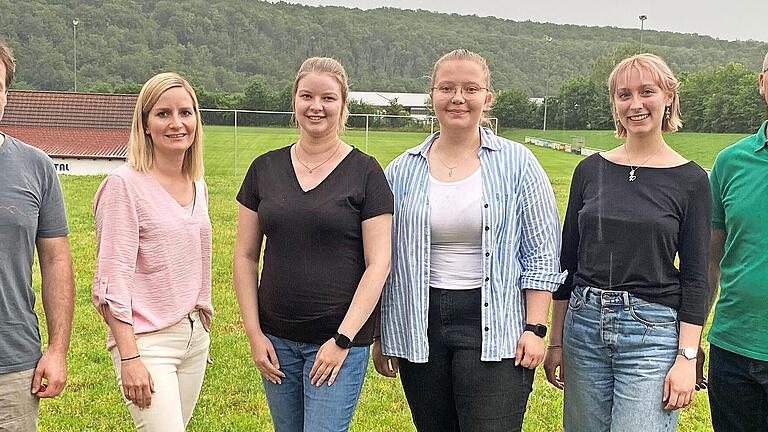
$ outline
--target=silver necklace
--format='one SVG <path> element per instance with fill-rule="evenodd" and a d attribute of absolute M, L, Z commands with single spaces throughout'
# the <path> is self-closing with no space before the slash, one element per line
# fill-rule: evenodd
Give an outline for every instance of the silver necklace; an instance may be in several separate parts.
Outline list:
<path fill-rule="evenodd" d="M 310 173 L 322 166 L 330 160 L 336 155 L 341 144 L 341 140 L 339 139 L 334 151 L 329 157 L 317 165 L 313 167 L 311 167 L 306 164 L 300 159 L 298 151 L 295 147 L 294 152 L 296 156 L 296 160 Z"/>
<path fill-rule="evenodd" d="M 453 171 L 456 168 L 463 162 L 467 159 L 467 157 L 473 153 L 476 153 L 479 146 L 472 151 L 466 154 L 461 158 L 460 158 L 454 166 L 450 166 L 444 162 L 440 156 L 436 153 L 434 153 L 434 155 L 441 164 L 445 166 L 448 170 L 448 174 L 449 178 L 452 177 Z"/>
<path fill-rule="evenodd" d="M 629 162 L 630 168 L 628 179 L 629 183 L 635 181 L 637 177 L 635 173 L 637 169 L 644 165 L 653 157 L 660 152 L 664 145 L 660 145 L 658 149 L 652 154 L 639 164 L 635 166 L 632 164 L 630 155 L 627 144 L 625 142 L 624 147 L 628 162 Z"/>

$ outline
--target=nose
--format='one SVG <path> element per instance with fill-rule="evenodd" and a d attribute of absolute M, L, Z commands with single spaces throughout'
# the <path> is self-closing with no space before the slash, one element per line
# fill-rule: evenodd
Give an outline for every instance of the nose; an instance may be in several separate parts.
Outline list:
<path fill-rule="evenodd" d="M 322 100 L 320 97 L 314 97 L 316 98 L 312 98 L 312 103 L 309 108 L 315 111 L 319 111 L 323 109 Z"/>
<path fill-rule="evenodd" d="M 461 86 L 456 86 L 454 93 L 451 99 L 452 104 L 453 103 L 464 103 L 465 99 L 463 94 L 463 90 Z"/>
<path fill-rule="evenodd" d="M 632 96 L 630 108 L 633 109 L 640 109 L 643 107 L 642 102 L 640 96 L 636 94 Z"/>
<path fill-rule="evenodd" d="M 176 113 L 170 116 L 170 127 L 175 128 L 180 128 L 184 125 L 183 124 L 181 117 L 178 113 Z"/>

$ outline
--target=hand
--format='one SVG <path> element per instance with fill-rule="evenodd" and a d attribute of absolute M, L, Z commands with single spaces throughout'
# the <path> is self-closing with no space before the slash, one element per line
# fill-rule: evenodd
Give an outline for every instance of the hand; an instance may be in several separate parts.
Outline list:
<path fill-rule="evenodd" d="M 544 368 L 548 382 L 560 390 L 564 389 L 564 383 L 565 379 L 562 364 L 563 355 L 562 352 L 562 347 L 552 347 L 547 349 L 544 364 Z"/>
<path fill-rule="evenodd" d="M 320 386 L 327 378 L 329 386 L 333 384 L 349 352 L 349 349 L 343 349 L 337 346 L 334 339 L 330 339 L 320 347 L 315 357 L 315 360 L 310 372 L 310 381 L 312 385 Z"/>
<path fill-rule="evenodd" d="M 697 354 L 696 363 L 696 381 L 695 390 L 703 390 L 707 389 L 708 385 L 707 377 L 705 376 L 703 371 L 706 355 L 701 345 L 699 345 Z"/>
<path fill-rule="evenodd" d="M 669 410 L 673 410 L 686 407 L 691 403 L 695 387 L 696 377 L 696 365 L 695 361 L 686 359 L 682 356 L 678 356 L 674 364 L 665 377 L 664 383 L 663 402 L 666 404 L 664 409 Z"/>
<path fill-rule="evenodd" d="M 151 405 L 152 393 L 154 393 L 154 383 L 148 371 L 139 357 L 134 359 L 121 362 L 121 378 L 124 396 L 141 409 L 147 408 Z"/>
<path fill-rule="evenodd" d="M 35 368 L 32 384 L 31 392 L 39 398 L 49 398 L 57 396 L 63 391 L 66 384 L 67 376 L 66 353 L 61 354 L 56 352 L 46 351 L 39 360 Z"/>
<path fill-rule="evenodd" d="M 399 361 L 397 357 L 383 355 L 380 338 L 374 341 L 372 349 L 373 360 L 376 371 L 381 375 L 386 377 L 395 378 L 399 370 Z"/>
<path fill-rule="evenodd" d="M 265 379 L 275 384 L 281 384 L 281 379 L 286 376 L 280 369 L 279 360 L 277 356 L 272 343 L 263 333 L 259 333 L 250 344 L 252 358 L 257 368 Z"/>
<path fill-rule="evenodd" d="M 537 336 L 533 333 L 529 331 L 524 331 L 518 341 L 515 359 L 515 366 L 521 365 L 526 368 L 530 369 L 534 369 L 541 363 L 544 358 L 545 350 L 545 346 L 544 339 Z"/>

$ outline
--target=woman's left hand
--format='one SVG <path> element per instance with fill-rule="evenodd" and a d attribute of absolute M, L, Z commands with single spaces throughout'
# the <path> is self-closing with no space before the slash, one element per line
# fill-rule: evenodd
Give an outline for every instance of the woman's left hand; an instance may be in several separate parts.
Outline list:
<path fill-rule="evenodd" d="M 543 360 L 546 352 L 544 339 L 529 331 L 523 332 L 518 341 L 515 359 L 515 366 L 520 365 L 529 369 L 535 369 Z"/>
<path fill-rule="evenodd" d="M 666 404 L 664 409 L 669 410 L 673 410 L 686 407 L 692 402 L 694 394 L 696 382 L 696 362 L 678 355 L 676 361 L 665 377 L 664 383 L 663 402 Z"/>
<path fill-rule="evenodd" d="M 333 384 L 349 352 L 349 349 L 343 349 L 337 346 L 334 339 L 330 339 L 320 347 L 315 357 L 314 363 L 310 372 L 310 376 L 311 384 L 319 387 L 327 378 L 329 386 Z"/>

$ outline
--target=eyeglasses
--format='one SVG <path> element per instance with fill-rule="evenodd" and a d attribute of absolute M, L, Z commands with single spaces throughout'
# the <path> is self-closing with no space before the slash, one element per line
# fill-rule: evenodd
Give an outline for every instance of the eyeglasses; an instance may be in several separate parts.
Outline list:
<path fill-rule="evenodd" d="M 446 83 L 430 88 L 433 90 L 437 90 L 440 94 L 445 95 L 453 95 L 457 94 L 458 89 L 461 89 L 463 95 L 468 96 L 474 96 L 478 94 L 484 90 L 489 90 L 488 88 L 482 87 L 476 84 L 467 84 L 459 86 L 451 83 Z"/>

